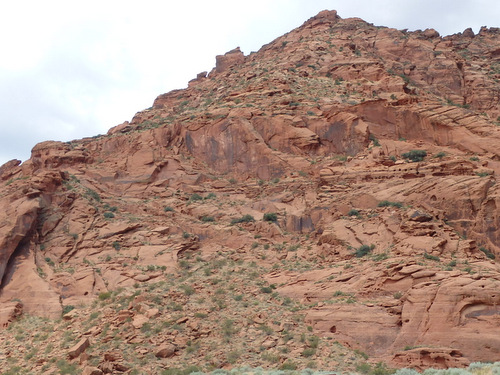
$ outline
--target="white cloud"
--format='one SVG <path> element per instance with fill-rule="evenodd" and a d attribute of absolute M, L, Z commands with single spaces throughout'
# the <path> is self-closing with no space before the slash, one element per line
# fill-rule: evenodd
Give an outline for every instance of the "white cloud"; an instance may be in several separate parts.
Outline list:
<path fill-rule="evenodd" d="M 29 0 L 0 4 L 0 44 L 2 48 L 0 63 L 0 165 L 11 158 L 28 159 L 31 148 L 38 142 L 50 139 L 65 141 L 106 132 L 110 127 L 130 119 L 137 111 L 150 106 L 157 95 L 184 86 L 202 70 L 209 70 L 214 66 L 215 56 L 238 46 L 247 54 L 296 27 L 323 9 L 337 9 L 341 17 L 359 17 L 374 24 L 413 30 L 433 27 L 443 35 L 461 31 L 470 26 L 477 32 L 482 25 L 497 26 L 500 18 L 500 2 L 484 0 L 469 1 L 433 0 L 254 0 L 250 2 L 227 0 L 170 2 L 149 0 L 137 1 L 97 1 L 75 2 L 48 0 L 43 2 Z"/>

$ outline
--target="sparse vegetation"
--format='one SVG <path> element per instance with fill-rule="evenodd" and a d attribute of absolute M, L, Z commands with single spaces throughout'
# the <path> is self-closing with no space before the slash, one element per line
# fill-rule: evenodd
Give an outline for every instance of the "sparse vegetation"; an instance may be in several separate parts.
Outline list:
<path fill-rule="evenodd" d="M 357 248 L 355 253 L 356 257 L 360 258 L 372 252 L 372 251 L 375 247 L 376 246 L 372 244 L 370 245 L 366 245 L 364 244 Z"/>
<path fill-rule="evenodd" d="M 389 207 L 402 208 L 403 206 L 403 204 L 399 202 L 394 202 L 386 200 L 382 201 L 380 201 L 377 206 L 380 207 Z"/>
<path fill-rule="evenodd" d="M 410 151 L 401 155 L 401 156 L 406 159 L 410 160 L 412 162 L 420 162 L 424 160 L 427 155 L 427 151 L 423 150 L 412 150 Z"/>
<path fill-rule="evenodd" d="M 356 209 L 351 209 L 350 211 L 349 209 L 348 216 L 354 216 L 359 218 L 361 215 L 361 213 Z"/>
<path fill-rule="evenodd" d="M 278 218 L 276 213 L 265 213 L 263 217 L 264 222 L 265 221 L 272 222 L 276 222 Z"/>
<path fill-rule="evenodd" d="M 440 258 L 436 256 L 430 254 L 429 255 L 426 251 L 423 256 L 424 256 L 425 259 L 431 260 L 439 262 L 440 260 Z"/>
<path fill-rule="evenodd" d="M 248 223 L 253 222 L 255 221 L 254 217 L 248 214 L 238 218 L 232 219 L 231 221 L 231 225 L 233 225 L 243 223 Z"/>
<path fill-rule="evenodd" d="M 490 259 L 494 259 L 496 258 L 495 254 L 493 254 L 490 250 L 483 246 L 480 246 L 479 249 L 481 251 Z"/>
<path fill-rule="evenodd" d="M 31 230 L 13 246 L 12 266 L 29 249 L 29 271 L 45 279 L 39 282 L 62 296 L 53 305 L 64 314 L 53 319 L 32 318 L 27 309 L 2 332 L 0 367 L 5 374 L 79 374 L 85 365 L 99 367 L 108 373 L 181 375 L 211 373 L 215 375 L 262 374 L 296 375 L 345 374 L 387 375 L 394 372 L 372 356 L 373 342 L 391 345 L 381 330 L 381 339 L 363 338 L 364 331 L 351 336 L 346 325 L 335 320 L 363 311 L 390 315 L 388 332 L 408 328 L 406 319 L 396 319 L 407 299 L 419 298 L 411 288 L 419 288 L 423 294 L 452 277 L 485 288 L 483 294 L 492 297 L 500 285 L 494 262 L 496 247 L 486 231 L 495 229 L 495 219 L 486 218 L 495 190 L 495 152 L 473 146 L 474 137 L 498 136 L 492 121 L 498 110 L 485 106 L 481 95 L 474 97 L 474 111 L 440 107 L 445 103 L 439 78 L 423 79 L 409 56 L 380 55 L 362 41 L 378 28 L 358 21 L 349 23 L 361 28 L 351 39 L 339 22 L 328 22 L 309 22 L 307 33 L 293 32 L 218 74 L 201 75 L 185 89 L 161 95 L 153 106 L 137 115 L 130 124 L 101 137 L 97 143 L 89 139 L 65 143 L 61 157 L 50 154 L 35 176 L 23 176 L 38 163 L 3 169 L 2 200 L 9 210 L 20 206 L 11 198 L 27 200 L 36 210 Z M 466 114 L 471 125 L 477 117 L 468 147 L 458 149 L 455 142 L 435 142 L 409 127 L 396 124 L 407 116 L 442 120 L 451 136 L 467 127 L 457 120 Z M 428 370 L 424 375 L 500 374 L 500 370 L 472 364 L 467 370 Z M 392 45 L 396 50 L 408 42 L 417 47 L 425 38 L 405 31 L 386 30 L 384 36 L 399 35 Z M 494 86 L 500 67 L 488 68 L 486 55 L 467 67 L 472 73 L 489 71 L 487 90 Z M 87 336 L 92 343 L 81 358 L 69 359 L 68 349 Z M 391 132 L 372 122 L 380 108 L 390 112 L 385 120 L 395 122 Z M 454 59 L 457 48 L 442 45 L 443 57 Z M 335 310 L 329 325 L 313 315 Z M 460 330 L 469 326 L 455 326 L 447 331 L 458 343 Z M 161 345 L 171 349 L 168 359 L 155 357 Z M 83 153 L 89 156 L 81 166 L 69 159 Z M 53 155 L 68 171 L 49 167 Z M 21 292 L 15 300 L 29 307 L 31 302 Z M 396 375 L 419 375 L 412 369 L 400 369 Z M 474 202 L 472 214 L 458 206 Z M 470 241 L 464 242 L 453 229 L 469 235 Z M 460 291 L 469 300 L 470 285 L 465 285 Z M 290 53 L 283 61 L 279 55 L 280 46 Z M 435 346 L 420 335 L 426 348 Z M 405 164 L 427 160 L 429 165 Z M 139 151 L 137 158 L 125 154 Z M 371 74 L 365 78 L 365 65 Z"/>

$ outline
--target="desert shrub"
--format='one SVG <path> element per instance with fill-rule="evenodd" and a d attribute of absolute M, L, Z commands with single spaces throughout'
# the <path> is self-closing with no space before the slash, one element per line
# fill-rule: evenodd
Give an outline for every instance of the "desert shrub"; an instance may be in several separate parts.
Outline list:
<path fill-rule="evenodd" d="M 226 337 L 229 337 L 238 332 L 237 328 L 234 325 L 234 321 L 230 319 L 227 319 L 222 322 L 222 327 L 221 325 L 223 335 Z"/>
<path fill-rule="evenodd" d="M 438 152 L 434 157 L 434 158 L 438 158 L 441 159 L 446 156 L 446 153 L 442 151 L 440 152 Z"/>
<path fill-rule="evenodd" d="M 277 221 L 277 214 L 275 213 L 265 213 L 263 217 L 263 219 L 264 221 L 275 222 Z"/>
<path fill-rule="evenodd" d="M 362 244 L 357 250 L 356 248 L 355 256 L 359 258 L 364 256 L 368 254 L 373 250 L 375 246 L 372 244 L 373 245 L 368 245 Z"/>
<path fill-rule="evenodd" d="M 490 173 L 488 172 L 476 172 L 475 174 L 479 177 L 486 177 L 490 175 Z"/>
<path fill-rule="evenodd" d="M 184 294 L 187 296 L 193 295 L 195 293 L 195 289 L 191 286 L 189 285 L 183 284 L 178 287 L 183 290 Z"/>
<path fill-rule="evenodd" d="M 360 217 L 360 213 L 359 211 L 355 209 L 351 209 L 348 213 L 348 216 L 353 216 Z"/>
<path fill-rule="evenodd" d="M 438 261 L 439 263 L 440 259 L 440 258 L 436 256 L 426 253 L 424 253 L 424 258 L 429 260 Z"/>
<path fill-rule="evenodd" d="M 51 266 L 55 266 L 55 264 L 51 259 L 50 257 L 46 257 L 45 259 L 46 263 L 50 265 Z"/>
<path fill-rule="evenodd" d="M 118 251 L 119 250 L 121 249 L 121 246 L 119 242 L 118 241 L 114 241 L 112 244 L 113 248 Z"/>
<path fill-rule="evenodd" d="M 386 364 L 382 362 L 378 362 L 373 368 L 371 373 L 373 374 L 371 375 L 386 375 L 393 374 L 394 370 L 389 368 L 388 368 Z"/>
<path fill-rule="evenodd" d="M 280 367 L 281 370 L 295 370 L 297 369 L 297 365 L 293 362 L 290 360 L 286 360 Z"/>
<path fill-rule="evenodd" d="M 111 292 L 101 292 L 98 297 L 101 300 L 105 300 L 110 298 L 111 296 Z"/>
<path fill-rule="evenodd" d="M 98 193 L 95 191 L 91 189 L 87 189 L 86 193 L 85 191 L 85 196 L 98 202 L 101 202 L 101 199 Z"/>
<path fill-rule="evenodd" d="M 193 202 L 196 201 L 200 201 L 204 199 L 199 195 L 200 194 L 195 193 L 189 198 L 189 201 Z"/>
<path fill-rule="evenodd" d="M 272 293 L 273 289 L 269 286 L 265 286 L 260 289 L 262 293 L 266 293 L 267 294 Z"/>
<path fill-rule="evenodd" d="M 427 156 L 427 152 L 424 150 L 412 150 L 410 151 L 402 154 L 402 157 L 409 160 L 413 162 L 418 162 L 423 161 L 426 156 Z"/>
<path fill-rule="evenodd" d="M 488 249 L 482 246 L 478 248 L 480 249 L 479 250 L 483 252 L 489 259 L 494 259 L 496 258 L 494 254 Z"/>
<path fill-rule="evenodd" d="M 302 355 L 302 356 L 306 357 L 310 357 L 316 354 L 316 349 L 312 348 L 307 348 L 303 350 Z"/>
<path fill-rule="evenodd" d="M 372 141 L 375 147 L 379 147 L 381 146 L 378 139 L 372 134 L 370 134 L 369 139 L 371 141 Z"/>
<path fill-rule="evenodd" d="M 201 219 L 202 222 L 215 222 L 215 218 L 212 216 L 203 216 Z"/>
<path fill-rule="evenodd" d="M 61 359 L 57 361 L 56 365 L 60 371 L 59 374 L 74 374 L 78 373 L 78 368 L 76 364 L 69 363 L 66 359 Z"/>
<path fill-rule="evenodd" d="M 113 212 L 106 211 L 108 212 L 104 212 L 103 216 L 108 219 L 110 218 L 114 218 L 115 216 Z"/>
<path fill-rule="evenodd" d="M 165 206 L 164 209 L 165 212 L 172 212 L 175 210 L 170 206 Z"/>
<path fill-rule="evenodd" d="M 362 374 L 370 374 L 372 370 L 372 369 L 369 363 L 365 362 L 364 362 L 356 365 L 356 371 Z"/>
<path fill-rule="evenodd" d="M 75 309 L 75 306 L 71 305 L 65 305 L 64 307 L 63 305 L 62 315 L 64 315 Z"/>
<path fill-rule="evenodd" d="M 232 219 L 231 222 L 232 225 L 241 223 L 245 223 L 254 222 L 255 220 L 253 216 L 248 214 L 238 218 Z"/>
<path fill-rule="evenodd" d="M 403 204 L 399 202 L 393 202 L 385 200 L 381 201 L 380 201 L 377 206 L 380 207 L 394 207 L 399 208 L 403 207 Z"/>

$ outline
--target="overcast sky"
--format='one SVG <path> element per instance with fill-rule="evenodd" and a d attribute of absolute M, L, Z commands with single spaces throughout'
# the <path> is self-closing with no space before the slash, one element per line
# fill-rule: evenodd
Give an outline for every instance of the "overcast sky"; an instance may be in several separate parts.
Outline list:
<path fill-rule="evenodd" d="M 109 128 L 132 118 L 136 112 L 151 106 L 156 96 L 174 89 L 182 88 L 201 71 L 209 71 L 215 66 L 215 56 L 239 46 L 246 55 L 299 25 L 323 9 L 336 9 L 342 18 L 359 17 L 372 24 L 410 30 L 434 28 L 444 35 L 460 32 L 471 26 L 476 33 L 481 26 L 500 27 L 500 0 L 255 0 L 249 1 L 227 0 L 139 1 L 115 0 L 85 1 L 19 0 L 2 2 L 0 8 L 0 165 L 11 159 L 28 160 L 32 146 L 47 139 L 65 141 L 106 133 Z"/>

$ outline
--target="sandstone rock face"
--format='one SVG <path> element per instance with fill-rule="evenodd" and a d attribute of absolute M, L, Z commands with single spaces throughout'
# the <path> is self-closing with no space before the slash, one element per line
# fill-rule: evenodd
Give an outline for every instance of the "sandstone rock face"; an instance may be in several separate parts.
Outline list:
<path fill-rule="evenodd" d="M 500 32 L 485 27 L 476 35 L 470 30 L 443 38 L 433 29 L 411 32 L 373 26 L 360 19 L 341 19 L 335 11 L 325 11 L 247 57 L 238 48 L 216 58 L 216 69 L 201 74 L 185 88 L 157 96 L 151 108 L 137 113 L 133 119 L 110 129 L 106 135 L 64 143 L 49 141 L 36 145 L 28 162 L 13 160 L 0 167 L 0 324 L 5 328 L 23 312 L 52 319 L 78 306 L 78 313 L 65 315 L 77 334 L 86 335 L 105 347 L 113 337 L 107 330 L 124 337 L 118 350 L 145 356 L 152 352 L 144 343 L 155 344 L 157 357 L 178 365 L 195 360 L 201 367 L 240 364 L 265 347 L 270 361 L 305 360 L 314 355 L 319 365 L 332 365 L 333 346 L 306 347 L 284 337 L 299 336 L 297 319 L 278 324 L 263 311 L 249 313 L 243 325 L 226 314 L 217 272 L 226 266 L 224 277 L 243 274 L 246 263 L 253 266 L 252 278 L 239 280 L 241 291 L 230 300 L 243 300 L 247 309 L 281 298 L 270 310 L 288 316 L 290 303 L 305 311 L 305 322 L 321 340 L 336 340 L 344 349 L 364 351 L 375 364 L 379 359 L 398 367 L 462 367 L 473 361 L 497 361 L 500 345 L 498 336 L 500 269 L 496 258 L 500 255 L 500 192 L 496 179 L 500 169 L 500 62 Z M 100 368 L 86 366 L 86 373 L 129 371 L 127 360 L 95 346 Z M 171 336 L 152 335 L 150 329 L 158 322 L 169 328 Z M 83 313 L 98 305 L 99 322 L 93 325 Z M 89 343 L 85 339 L 69 351 L 71 359 L 78 357 Z M 247 357 L 227 345 L 229 336 L 240 341 Z M 221 331 L 204 321 L 227 325 Z M 261 284 L 254 290 L 249 285 L 256 277 Z M 162 295 L 150 297 L 155 289 L 162 288 Z M 205 278 L 188 284 L 193 275 Z M 30 371 L 41 372 L 40 362 Z"/>
<path fill-rule="evenodd" d="M 230 67 L 243 62 L 244 60 L 244 56 L 239 47 L 238 47 L 222 55 L 216 56 L 216 65 L 215 72 L 220 73 L 225 71 Z"/>

